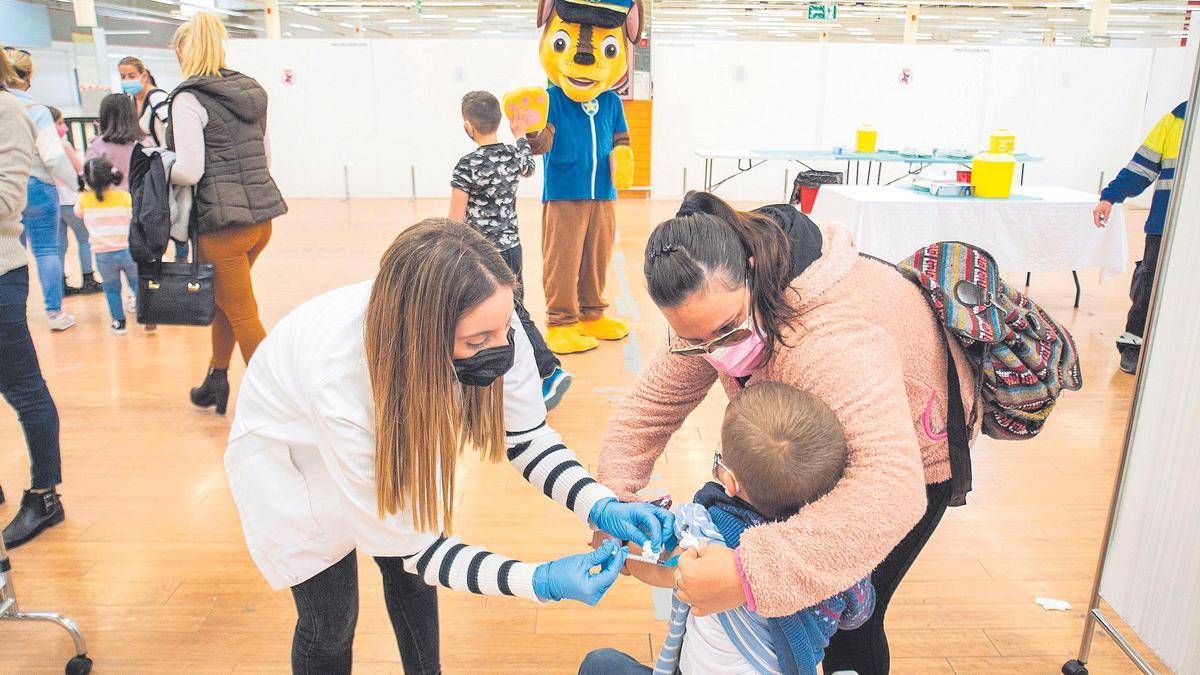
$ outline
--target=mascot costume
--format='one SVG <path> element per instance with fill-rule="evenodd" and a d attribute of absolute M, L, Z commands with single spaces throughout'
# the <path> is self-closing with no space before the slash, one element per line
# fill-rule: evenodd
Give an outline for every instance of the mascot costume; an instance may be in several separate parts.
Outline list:
<path fill-rule="evenodd" d="M 627 189 L 632 185 L 634 160 L 622 102 L 612 89 L 625 83 L 633 71 L 634 46 L 641 37 L 643 12 L 640 0 L 540 0 L 538 24 L 543 30 L 539 51 L 541 63 L 551 83 L 550 89 L 528 88 L 506 95 L 503 106 L 509 116 L 526 116 L 533 153 L 544 155 L 543 221 L 542 226 L 543 282 L 548 310 L 547 345 L 558 354 L 578 353 L 595 348 L 600 340 L 620 340 L 629 334 L 627 322 L 605 315 L 604 293 L 615 235 L 615 201 L 618 189 Z"/>

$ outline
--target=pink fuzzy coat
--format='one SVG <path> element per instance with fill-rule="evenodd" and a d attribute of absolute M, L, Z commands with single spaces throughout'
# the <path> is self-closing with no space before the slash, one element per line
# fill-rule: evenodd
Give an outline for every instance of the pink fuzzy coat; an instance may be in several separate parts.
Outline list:
<path fill-rule="evenodd" d="M 756 527 L 744 533 L 737 552 L 755 611 L 767 618 L 791 614 L 847 589 L 871 572 L 922 517 L 927 505 L 925 485 L 948 481 L 950 470 L 945 434 L 947 362 L 936 322 L 918 289 L 889 266 L 859 256 L 850 233 L 834 226 L 821 226 L 822 256 L 791 283 L 799 293 L 799 317 L 783 333 L 784 342 L 769 362 L 754 373 L 748 384 L 765 381 L 787 383 L 817 395 L 832 408 L 843 425 L 849 451 L 847 471 L 834 490 L 787 521 Z M 718 374 L 704 359 L 671 355 L 663 348 L 616 410 L 604 434 L 598 476 L 623 499 L 631 499 L 649 480 L 654 465 L 672 435 L 707 394 Z M 975 380 L 960 350 L 955 353 L 967 411 Z M 729 396 L 741 389 L 733 377 L 718 377 Z"/>

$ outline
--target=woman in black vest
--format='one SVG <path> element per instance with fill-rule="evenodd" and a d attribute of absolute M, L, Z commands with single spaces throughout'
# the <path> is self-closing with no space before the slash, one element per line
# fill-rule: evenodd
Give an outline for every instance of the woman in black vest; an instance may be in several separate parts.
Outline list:
<path fill-rule="evenodd" d="M 224 26 L 214 14 L 198 13 L 176 31 L 173 44 L 186 80 L 174 90 L 167 135 L 167 146 L 178 154 L 170 179 L 174 185 L 194 185 L 194 226 L 198 227 L 200 260 L 213 265 L 217 310 L 212 329 L 212 360 L 204 384 L 191 390 L 191 401 L 199 407 L 215 407 L 218 414 L 225 414 L 229 391 L 227 374 L 235 341 L 247 364 L 265 336 L 251 282 L 250 269 L 271 238 L 272 220 L 289 210 L 270 174 L 266 132 L 267 94 L 254 79 L 226 68 L 223 41 L 228 36 Z"/>

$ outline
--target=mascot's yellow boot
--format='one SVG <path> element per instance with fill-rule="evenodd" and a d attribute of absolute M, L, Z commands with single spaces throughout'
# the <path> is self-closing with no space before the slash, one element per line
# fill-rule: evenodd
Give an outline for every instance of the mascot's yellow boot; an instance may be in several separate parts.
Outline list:
<path fill-rule="evenodd" d="M 579 333 L 583 336 L 603 340 L 619 340 L 625 338 L 629 333 L 630 329 L 628 323 L 623 320 L 601 315 L 599 319 L 588 321 L 580 321 L 579 326 Z"/>
<path fill-rule="evenodd" d="M 585 352 L 593 349 L 598 346 L 597 338 L 580 335 L 580 324 L 565 326 L 549 326 L 545 338 L 548 347 L 556 354 L 569 354 Z"/>

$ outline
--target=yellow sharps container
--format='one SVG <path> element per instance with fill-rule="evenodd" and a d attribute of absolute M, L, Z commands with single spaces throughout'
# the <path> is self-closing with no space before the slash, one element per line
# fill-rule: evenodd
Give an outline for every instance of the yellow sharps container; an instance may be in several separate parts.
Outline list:
<path fill-rule="evenodd" d="M 1000 153 L 1015 154 L 1015 135 L 1007 129 L 998 129 L 990 135 L 989 153 Z"/>
<path fill-rule="evenodd" d="M 972 162 L 972 170 L 971 181 L 975 197 L 1005 199 L 1010 197 L 1015 170 L 1015 162 L 1012 154 L 988 152 L 975 156 Z"/>
<path fill-rule="evenodd" d="M 861 153 L 872 153 L 876 152 L 877 138 L 878 133 L 876 129 L 869 125 L 864 125 L 859 127 L 856 133 L 856 152 Z"/>

